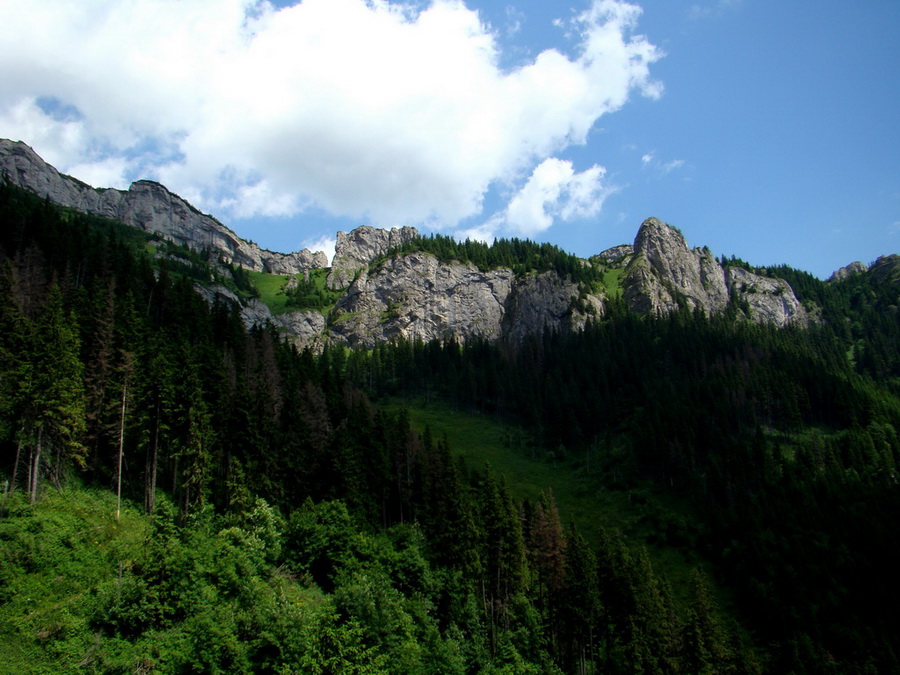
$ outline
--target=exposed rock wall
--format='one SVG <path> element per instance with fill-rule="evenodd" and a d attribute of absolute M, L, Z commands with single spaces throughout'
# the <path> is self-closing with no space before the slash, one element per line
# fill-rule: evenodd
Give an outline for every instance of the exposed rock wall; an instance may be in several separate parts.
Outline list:
<path fill-rule="evenodd" d="M 332 268 L 327 281 L 328 287 L 335 290 L 347 287 L 361 269 L 367 267 L 369 263 L 393 248 L 400 246 L 420 235 L 414 227 L 393 228 L 389 230 L 375 228 L 368 226 L 361 226 L 348 233 L 338 231 L 336 239 L 335 253 L 332 263 Z"/>
<path fill-rule="evenodd" d="M 509 268 L 482 271 L 473 265 L 456 261 L 442 262 L 431 254 L 415 252 L 389 260 L 378 270 L 370 274 L 364 269 L 335 308 L 329 330 L 335 339 L 351 346 L 370 347 L 379 342 L 395 339 L 448 340 L 463 342 L 476 337 L 492 340 L 504 337 L 516 340 L 546 330 L 582 329 L 588 320 L 603 315 L 602 299 L 593 295 L 584 298 L 585 311 L 580 311 L 572 306 L 578 295 L 578 287 L 550 272 L 518 279 Z"/>
<path fill-rule="evenodd" d="M 784 280 L 760 276 L 740 268 L 728 268 L 728 283 L 736 297 L 741 298 L 749 309 L 749 318 L 758 323 L 770 323 L 780 327 L 790 324 L 806 325 L 809 319 L 805 309 L 796 297 L 790 285 Z"/>
<path fill-rule="evenodd" d="M 418 252 L 388 260 L 381 269 L 370 275 L 363 271 L 336 306 L 330 330 L 337 339 L 351 346 L 372 346 L 378 342 L 396 339 L 454 339 L 464 341 L 476 336 L 493 339 L 501 337 L 501 325 L 506 309 L 506 301 L 512 289 L 513 275 L 510 270 L 482 272 L 473 265 L 456 262 L 442 263 L 430 254 Z"/>
<path fill-rule="evenodd" d="M 608 249 L 592 257 L 591 259 L 607 263 L 616 263 L 627 257 L 634 255 L 634 245 L 619 245 Z"/>
<path fill-rule="evenodd" d="M 633 256 L 628 260 L 623 280 L 623 297 L 630 308 L 641 314 L 662 315 L 683 307 L 693 311 L 698 309 L 708 316 L 724 312 L 735 299 L 740 307 L 747 307 L 749 320 L 781 326 L 789 324 L 807 325 L 809 318 L 787 281 L 760 276 L 742 269 L 730 268 L 726 271 L 708 249 L 689 249 L 682 234 L 674 228 L 653 217 L 643 223 L 635 239 Z"/>
<path fill-rule="evenodd" d="M 860 261 L 855 261 L 835 271 L 834 271 L 827 281 L 840 281 L 855 275 L 865 273 L 869 267 Z"/>
<path fill-rule="evenodd" d="M 689 249 L 681 233 L 655 218 L 649 218 L 643 223 L 639 230 L 634 243 L 634 257 L 626 273 L 626 286 L 625 297 L 630 306 L 641 313 L 657 314 L 669 312 L 682 305 L 692 310 L 699 309 L 708 315 L 720 313 L 727 307 L 729 299 L 724 270 L 707 249 Z"/>
<path fill-rule="evenodd" d="M 344 291 L 331 313 L 300 309 L 273 316 L 268 307 L 258 300 L 243 301 L 223 287 L 197 288 L 211 303 L 217 298 L 241 305 L 242 318 L 247 326 L 274 323 L 300 347 L 333 343 L 369 347 L 394 338 L 467 341 L 474 338 L 519 340 L 544 330 L 581 330 L 592 319 L 604 316 L 606 298 L 602 292 L 591 292 L 552 272 L 518 277 L 509 269 L 479 270 L 476 266 L 456 261 L 443 262 L 423 251 L 394 256 L 370 272 L 371 262 L 419 235 L 412 226 L 387 230 L 362 227 L 337 235 L 335 257 L 327 281 L 329 289 Z M 683 308 L 712 315 L 734 308 L 750 320 L 778 325 L 805 325 L 810 319 L 787 282 L 720 265 L 707 248 L 690 249 L 680 231 L 652 217 L 642 224 L 632 245 L 616 246 L 583 263 L 622 270 L 621 286 L 624 302 L 637 313 L 659 315 Z M 282 254 L 261 250 L 154 181 L 136 181 L 128 191 L 96 189 L 58 172 L 22 143 L 0 140 L 0 175 L 59 204 L 93 214 L 113 218 L 199 250 L 213 250 L 221 257 L 250 269 L 290 275 L 327 266 L 325 253 L 302 252 Z M 896 256 L 880 260 L 871 270 L 891 279 L 900 274 Z M 837 278 L 866 269 L 856 262 L 835 274 Z"/>
<path fill-rule="evenodd" d="M 268 251 L 242 239 L 213 217 L 201 213 L 186 201 L 158 183 L 145 180 L 135 181 L 127 191 L 112 189 L 96 189 L 71 177 L 62 174 L 45 162 L 27 144 L 0 139 L 0 174 L 7 180 L 61 205 L 87 213 L 117 220 L 198 250 L 210 250 L 226 260 L 253 270 L 284 274 L 290 274 L 328 266 L 327 255 L 307 250 L 289 254 Z"/>

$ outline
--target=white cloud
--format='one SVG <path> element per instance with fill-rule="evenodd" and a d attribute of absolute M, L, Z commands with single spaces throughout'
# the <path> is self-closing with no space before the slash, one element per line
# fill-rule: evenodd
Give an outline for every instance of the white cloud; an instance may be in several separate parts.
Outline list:
<path fill-rule="evenodd" d="M 654 152 L 649 152 L 642 155 L 641 160 L 643 167 L 647 169 L 651 169 L 659 174 L 666 175 L 685 166 L 685 160 L 681 159 L 675 159 L 667 161 L 663 161 L 657 158 Z"/>
<path fill-rule="evenodd" d="M 675 159 L 664 163 L 660 166 L 663 173 L 668 173 L 675 170 L 679 169 L 683 167 L 685 163 L 685 161 L 681 159 Z"/>
<path fill-rule="evenodd" d="M 483 224 L 475 227 L 458 230 L 455 231 L 453 235 L 457 240 L 463 242 L 467 239 L 492 244 L 497 237 L 497 231 L 502 225 L 502 220 L 496 217 Z"/>
<path fill-rule="evenodd" d="M 612 191 L 603 184 L 605 169 L 596 165 L 583 172 L 576 173 L 571 162 L 553 158 L 549 158 L 536 167 L 528 181 L 510 201 L 502 218 L 506 230 L 514 234 L 531 237 L 549 228 L 557 220 L 565 221 L 592 216 L 599 212 L 604 199 Z"/>
<path fill-rule="evenodd" d="M 140 177 L 156 178 L 204 209 L 232 217 L 296 214 L 313 204 L 335 215 L 369 219 L 375 223 L 451 225 L 480 213 L 488 186 L 498 182 L 513 187 L 537 165 L 569 145 L 584 143 L 597 118 L 622 106 L 634 91 L 655 98 L 662 88 L 650 78 L 649 67 L 662 54 L 642 36 L 632 35 L 641 9 L 617 0 L 597 0 L 572 23 L 579 37 L 576 55 L 548 49 L 520 68 L 502 71 L 495 36 L 460 0 L 435 0 L 425 9 L 386 0 L 309 0 L 281 10 L 262 0 L 95 0 L 89 3 L 66 0 L 0 2 L 4 85 L 0 91 L 0 135 L 24 140 L 61 170 L 116 184 Z M 565 202 L 578 212 L 580 191 L 590 192 L 598 179 L 589 171 L 565 183 Z M 37 105 L 49 97 L 74 115 L 56 116 Z"/>
<path fill-rule="evenodd" d="M 79 164 L 73 165 L 68 168 L 67 173 L 90 185 L 96 186 L 115 187 L 120 189 L 127 188 L 129 182 L 125 175 L 129 170 L 128 160 L 120 157 L 112 156 L 107 158 L 94 161 L 89 161 Z"/>

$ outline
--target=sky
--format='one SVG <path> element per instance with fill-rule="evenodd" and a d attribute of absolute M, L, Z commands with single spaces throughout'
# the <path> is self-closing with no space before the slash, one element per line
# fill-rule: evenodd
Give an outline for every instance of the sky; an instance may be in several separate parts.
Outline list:
<path fill-rule="evenodd" d="M 680 228 L 691 246 L 708 246 L 715 255 L 735 255 L 757 265 L 788 264 L 823 278 L 854 259 L 867 263 L 900 250 L 900 8 L 899 0 L 560 0 L 277 0 L 0 0 L 0 137 L 25 141 L 57 169 L 98 187 L 126 188 L 134 179 L 155 179 L 248 239 L 274 251 L 333 248 L 335 233 L 362 225 L 411 226 L 460 238 L 518 237 L 550 242 L 583 257 L 632 241 L 642 221 L 651 215 Z"/>

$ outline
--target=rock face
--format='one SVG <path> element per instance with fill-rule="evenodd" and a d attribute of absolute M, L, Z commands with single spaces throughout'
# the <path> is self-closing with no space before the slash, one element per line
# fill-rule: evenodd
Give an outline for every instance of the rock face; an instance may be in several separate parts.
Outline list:
<path fill-rule="evenodd" d="M 643 314 L 664 314 L 683 306 L 691 310 L 699 309 L 707 315 L 723 312 L 729 300 L 724 271 L 707 249 L 688 249 L 682 233 L 654 218 L 650 218 L 643 223 L 635 239 L 633 257 L 626 271 L 624 296 L 627 303 L 636 311 Z"/>
<path fill-rule="evenodd" d="M 516 282 L 507 304 L 503 334 L 515 341 L 519 341 L 531 334 L 536 334 L 548 329 L 553 331 L 566 330 L 582 331 L 590 320 L 602 317 L 605 311 L 604 298 L 597 295 L 580 293 L 577 285 L 561 278 L 552 272 L 545 272 Z"/>
<path fill-rule="evenodd" d="M 829 282 L 840 281 L 855 275 L 865 273 L 868 269 L 867 265 L 859 261 L 855 261 L 835 271 L 834 271 L 828 280 Z"/>
<path fill-rule="evenodd" d="M 340 296 L 331 311 L 295 310 L 275 315 L 259 300 L 243 301 L 224 287 L 196 287 L 208 302 L 223 301 L 240 305 L 245 326 L 275 323 L 296 345 L 317 348 L 333 343 L 365 347 L 397 338 L 431 340 L 507 339 L 517 341 L 544 330 L 579 330 L 605 313 L 606 291 L 576 284 L 552 272 L 517 276 L 507 267 L 483 271 L 471 263 L 446 262 L 422 251 L 394 255 L 372 267 L 380 257 L 420 235 L 414 227 L 385 230 L 362 226 L 348 233 L 338 232 L 334 261 L 325 283 Z M 642 224 L 632 245 L 616 246 L 582 262 L 604 271 L 604 284 L 619 278 L 619 290 L 627 306 L 641 314 L 662 315 L 682 308 L 709 316 L 731 310 L 749 320 L 779 325 L 806 325 L 810 318 L 787 282 L 732 267 L 724 268 L 706 248 L 690 249 L 680 231 L 652 217 Z M 96 215 L 113 218 L 199 250 L 214 250 L 218 259 L 255 270 L 291 276 L 327 267 L 326 254 L 303 251 L 286 255 L 262 250 L 153 181 L 136 181 L 128 191 L 95 189 L 50 167 L 25 144 L 0 139 L 0 176 L 59 204 Z M 892 256 L 881 259 L 868 272 L 892 281 L 900 277 L 900 258 Z M 866 270 L 860 262 L 836 272 L 834 279 Z"/>
<path fill-rule="evenodd" d="M 740 268 L 729 268 L 728 273 L 728 285 L 736 297 L 743 299 L 749 309 L 749 318 L 759 323 L 770 323 L 780 327 L 790 324 L 806 325 L 809 320 L 805 309 L 796 297 L 790 285 L 784 280 L 760 276 Z"/>
<path fill-rule="evenodd" d="M 442 263 L 430 254 L 417 252 L 390 260 L 379 270 L 369 275 L 364 270 L 335 308 L 331 331 L 341 341 L 351 346 L 369 346 L 396 338 L 415 339 L 464 339 L 478 336 L 490 339 L 499 338 L 506 300 L 511 290 L 513 275 L 511 271 L 481 272 L 474 266 L 456 262 Z"/>
<path fill-rule="evenodd" d="M 900 283 L 900 255 L 894 254 L 884 256 L 879 256 L 867 271 L 873 281 L 880 284 L 891 283 L 895 284 Z"/>
<path fill-rule="evenodd" d="M 414 227 L 393 228 L 389 230 L 379 229 L 367 226 L 362 226 L 348 233 L 341 232 L 337 233 L 334 259 L 327 283 L 329 288 L 336 290 L 347 287 L 353 280 L 357 272 L 391 249 L 402 245 L 420 235 Z"/>
<path fill-rule="evenodd" d="M 582 312 L 573 307 L 573 300 L 578 294 L 577 286 L 549 273 L 518 279 L 509 268 L 483 271 L 473 265 L 456 261 L 442 262 L 429 253 L 415 252 L 388 260 L 380 269 L 371 273 L 363 270 L 335 308 L 329 330 L 336 339 L 352 347 L 370 347 L 379 342 L 395 339 L 452 340 L 463 342 L 475 338 L 517 340 L 547 328 L 556 330 L 583 327 L 591 316 L 602 316 L 603 306 L 600 298 L 591 295 L 583 301 L 587 308 Z"/>
<path fill-rule="evenodd" d="M 598 254 L 592 258 L 605 263 L 616 263 L 629 256 L 634 255 L 634 246 L 630 245 L 620 245 L 608 249 Z"/>
<path fill-rule="evenodd" d="M 807 325 L 808 315 L 787 282 L 758 275 L 742 269 L 722 267 L 708 249 L 689 249 L 682 234 L 676 229 L 651 217 L 642 224 L 635 239 L 633 255 L 628 259 L 623 278 L 623 297 L 630 308 L 641 314 L 663 315 L 680 308 L 701 311 L 708 316 L 724 312 L 732 303 L 747 313 L 750 320 L 782 326 L 789 324 Z"/>
<path fill-rule="evenodd" d="M 145 180 L 135 181 L 127 191 L 112 189 L 96 189 L 71 177 L 62 174 L 45 162 L 27 144 L 0 139 L 0 176 L 14 184 L 32 191 L 58 204 L 87 213 L 117 220 L 198 250 L 213 250 L 221 259 L 253 270 L 282 274 L 291 274 L 328 265 L 325 253 L 306 250 L 289 254 L 268 251 L 242 239 L 213 217 L 201 213 L 187 202 L 158 183 Z"/>

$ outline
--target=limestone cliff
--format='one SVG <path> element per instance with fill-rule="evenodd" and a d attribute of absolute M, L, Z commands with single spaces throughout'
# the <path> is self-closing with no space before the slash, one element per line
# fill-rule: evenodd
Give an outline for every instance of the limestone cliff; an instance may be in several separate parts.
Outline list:
<path fill-rule="evenodd" d="M 786 281 L 758 275 L 740 268 L 728 268 L 728 285 L 735 297 L 743 300 L 744 306 L 749 313 L 749 318 L 758 323 L 769 323 L 780 327 L 790 324 L 805 325 L 810 321 L 805 309 L 796 297 L 791 287 Z"/>
<path fill-rule="evenodd" d="M 663 223 L 655 218 L 649 218 L 642 224 L 635 239 L 633 256 L 626 270 L 624 281 L 626 302 L 636 311 L 643 314 L 664 314 L 683 306 L 691 310 L 699 309 L 708 316 L 724 311 L 729 301 L 724 271 L 708 249 L 689 249 L 682 234 L 678 230 Z"/>
<path fill-rule="evenodd" d="M 494 340 L 501 338 L 519 339 L 547 328 L 558 330 L 583 327 L 590 316 L 601 316 L 603 309 L 601 298 L 590 296 L 583 312 L 573 307 L 573 300 L 578 294 L 577 286 L 550 273 L 517 278 L 510 269 L 480 270 L 474 265 L 457 261 L 443 262 L 426 252 L 415 252 L 389 259 L 378 269 L 370 273 L 364 268 L 335 307 L 330 318 L 329 332 L 336 340 L 351 346 L 370 347 L 379 342 L 395 339 L 452 340 L 463 342 L 475 338 Z"/>
<path fill-rule="evenodd" d="M 213 217 L 201 213 L 186 201 L 158 183 L 145 180 L 135 181 L 127 191 L 112 189 L 96 189 L 76 179 L 60 173 L 41 158 L 27 144 L 0 139 L 0 176 L 14 184 L 32 191 L 53 202 L 82 212 L 118 220 L 197 250 L 212 250 L 221 259 L 253 270 L 282 274 L 292 274 L 328 265 L 325 253 L 306 250 L 289 254 L 268 251 L 242 239 Z"/>
<path fill-rule="evenodd" d="M 421 250 L 403 254 L 395 251 L 419 235 L 414 227 L 387 230 L 365 227 L 337 234 L 335 257 L 324 284 L 336 303 L 326 310 L 297 309 L 273 315 L 269 307 L 257 299 L 243 300 L 224 287 L 197 287 L 210 303 L 217 299 L 239 304 L 245 325 L 275 324 L 300 347 L 333 344 L 367 347 L 394 338 L 467 341 L 474 338 L 519 340 L 545 330 L 582 330 L 590 321 L 604 316 L 608 293 L 619 295 L 638 314 L 662 315 L 682 308 L 712 316 L 729 310 L 749 320 L 779 325 L 805 325 L 810 318 L 787 282 L 720 264 L 707 248 L 689 248 L 681 232 L 653 217 L 641 224 L 633 244 L 613 247 L 581 263 L 594 269 L 593 281 L 577 284 L 553 271 L 514 274 L 509 268 L 480 269 L 472 263 L 442 260 Z M 247 268 L 286 276 L 285 283 L 299 284 L 298 274 L 327 267 L 326 255 L 305 250 L 289 254 L 272 253 L 246 241 L 211 216 L 205 215 L 157 182 L 135 181 L 128 191 L 95 189 L 50 167 L 24 143 L 0 140 L 0 176 L 62 205 L 88 213 L 113 218 L 198 250 L 212 250 L 218 260 L 236 263 Z M 897 262 L 894 258 L 873 265 L 873 270 L 892 278 L 897 274 Z M 858 271 L 851 265 L 845 273 Z"/>
<path fill-rule="evenodd" d="M 781 326 L 789 324 L 805 325 L 810 318 L 786 281 L 763 276 L 738 268 L 725 269 L 707 248 L 689 249 L 681 232 L 655 218 L 649 218 L 641 225 L 634 242 L 633 253 L 619 261 L 626 266 L 623 278 L 623 297 L 630 308 L 641 314 L 663 315 L 680 308 L 700 311 L 708 316 L 724 312 L 734 303 L 734 309 L 745 313 L 749 320 Z"/>
<path fill-rule="evenodd" d="M 414 227 L 392 228 L 391 230 L 379 229 L 368 226 L 360 226 L 349 233 L 337 232 L 334 258 L 328 280 L 328 288 L 339 289 L 347 287 L 361 269 L 367 267 L 369 263 L 390 250 L 398 247 L 419 236 L 418 232 Z"/>
<path fill-rule="evenodd" d="M 859 261 L 855 261 L 833 272 L 828 280 L 829 282 L 840 281 L 855 275 L 864 273 L 868 270 L 868 266 Z"/>

